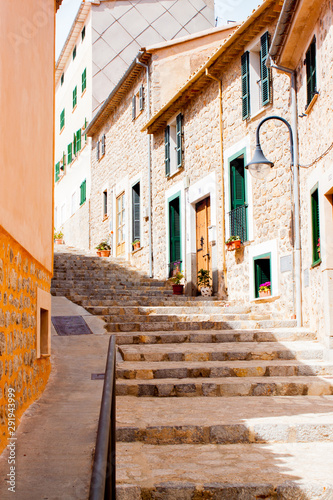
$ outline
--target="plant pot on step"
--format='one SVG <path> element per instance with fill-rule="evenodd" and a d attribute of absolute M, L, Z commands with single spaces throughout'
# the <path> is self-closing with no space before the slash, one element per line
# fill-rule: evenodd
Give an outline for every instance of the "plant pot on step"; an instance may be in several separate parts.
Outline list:
<path fill-rule="evenodd" d="M 200 290 L 201 296 L 205 297 L 209 297 L 213 295 L 212 294 L 213 291 L 211 286 L 204 286 L 200 288 Z"/>
<path fill-rule="evenodd" d="M 59 245 L 64 243 L 64 241 L 61 237 L 61 239 L 57 239 L 53 240 L 56 242 L 54 243 Z"/>
<path fill-rule="evenodd" d="M 184 286 L 183 284 L 173 284 L 172 286 L 173 290 L 173 294 L 176 295 L 181 295 L 183 294 L 183 290 Z"/>
<path fill-rule="evenodd" d="M 101 251 L 98 250 L 97 252 L 97 256 L 101 257 Z"/>
<path fill-rule="evenodd" d="M 101 250 L 100 253 L 101 251 L 101 256 L 104 257 L 109 257 L 110 255 L 110 250 Z"/>

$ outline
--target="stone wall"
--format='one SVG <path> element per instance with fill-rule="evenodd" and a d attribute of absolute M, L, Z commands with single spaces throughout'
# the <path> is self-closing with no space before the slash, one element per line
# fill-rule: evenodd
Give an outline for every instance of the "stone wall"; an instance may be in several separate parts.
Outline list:
<path fill-rule="evenodd" d="M 20 418 L 29 405 L 40 396 L 46 385 L 51 369 L 50 358 L 36 359 L 36 324 L 37 302 L 37 287 L 49 292 L 50 288 L 51 275 L 41 266 L 16 242 L 0 227 L 0 454 L 7 445 L 8 429 L 7 423 L 8 411 L 7 401 L 9 388 L 15 389 L 16 411 L 16 427 L 19 423 Z"/>
<path fill-rule="evenodd" d="M 91 248 L 95 248 L 98 243 L 110 237 L 110 230 L 112 230 L 112 253 L 116 256 L 116 197 L 125 191 L 125 214 L 126 222 L 125 226 L 126 236 L 125 252 L 123 256 L 146 273 L 149 269 L 148 257 L 149 249 L 148 220 L 145 216 L 148 208 L 148 139 L 147 134 L 140 132 L 147 120 L 147 109 L 148 103 L 145 73 L 144 68 L 138 77 L 121 101 L 98 134 L 93 137 L 92 148 L 92 176 L 90 225 L 91 229 Z M 132 253 L 132 235 L 131 212 L 132 203 L 131 196 L 132 185 L 140 180 L 141 202 L 141 211 L 140 215 L 141 229 L 140 249 Z M 144 84 L 144 108 L 141 112 L 137 109 L 137 118 L 132 121 L 132 97 L 138 91 L 141 84 Z M 106 137 L 106 149 L 105 154 L 98 162 L 96 152 L 96 144 L 105 133 Z M 108 191 L 108 217 L 103 217 L 103 190 Z"/>

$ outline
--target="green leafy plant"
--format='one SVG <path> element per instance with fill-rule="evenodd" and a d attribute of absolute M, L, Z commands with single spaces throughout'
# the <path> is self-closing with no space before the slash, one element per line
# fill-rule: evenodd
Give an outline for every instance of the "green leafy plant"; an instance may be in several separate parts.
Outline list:
<path fill-rule="evenodd" d="M 184 277 L 184 276 L 179 270 L 170 280 L 173 284 L 178 285 L 179 285 L 181 281 Z"/>
<path fill-rule="evenodd" d="M 102 241 L 100 244 L 95 247 L 96 249 L 100 251 L 105 250 L 111 250 L 111 248 L 109 244 L 108 245 L 107 241 Z"/>
<path fill-rule="evenodd" d="M 238 241 L 242 239 L 238 236 L 233 235 L 229 237 L 227 241 L 226 239 L 226 244 L 230 243 L 234 241 Z"/>
<path fill-rule="evenodd" d="M 209 287 L 210 285 L 211 278 L 208 270 L 200 269 L 198 272 L 197 278 L 198 280 L 198 285 L 202 287 Z"/>
<path fill-rule="evenodd" d="M 140 243 L 140 239 L 135 239 L 132 243 L 132 245 L 134 245 L 138 243 Z"/>
<path fill-rule="evenodd" d="M 58 231 L 54 230 L 54 237 L 55 241 L 57 239 L 62 239 L 64 235 L 64 233 L 60 230 Z"/>

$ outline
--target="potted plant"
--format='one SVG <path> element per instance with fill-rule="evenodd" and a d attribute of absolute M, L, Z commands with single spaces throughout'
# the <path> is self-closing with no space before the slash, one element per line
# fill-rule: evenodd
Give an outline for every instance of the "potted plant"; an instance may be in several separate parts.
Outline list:
<path fill-rule="evenodd" d="M 227 250 L 230 251 L 238 249 L 241 247 L 241 238 L 237 235 L 238 236 L 232 235 L 234 236 L 230 236 L 228 240 L 226 242 Z"/>
<path fill-rule="evenodd" d="M 180 283 L 184 276 L 179 270 L 171 279 L 170 281 L 174 284 L 172 285 L 173 289 L 173 294 L 176 295 L 181 295 L 183 294 L 183 290 L 184 284 L 182 284 Z"/>
<path fill-rule="evenodd" d="M 266 297 L 271 296 L 271 282 L 267 282 L 262 284 L 259 286 L 259 297 Z"/>
<path fill-rule="evenodd" d="M 64 235 L 62 231 L 60 230 L 57 232 L 55 229 L 54 231 L 54 242 L 57 244 L 63 244 L 63 237 Z"/>
<path fill-rule="evenodd" d="M 200 292 L 202 296 L 212 296 L 212 288 L 210 283 L 211 279 L 210 274 L 209 276 L 209 271 L 204 269 L 199 269 L 197 277 L 198 281 L 198 285 L 200 289 Z"/>
<path fill-rule="evenodd" d="M 318 238 L 317 247 L 317 253 L 320 260 L 321 257 L 320 242 L 320 238 Z"/>
<path fill-rule="evenodd" d="M 96 247 L 97 251 L 97 255 L 100 256 L 105 257 L 109 257 L 111 249 L 110 245 L 105 241 L 103 241 Z"/>
<path fill-rule="evenodd" d="M 140 241 L 139 239 L 135 239 L 132 243 L 133 251 L 140 249 Z"/>

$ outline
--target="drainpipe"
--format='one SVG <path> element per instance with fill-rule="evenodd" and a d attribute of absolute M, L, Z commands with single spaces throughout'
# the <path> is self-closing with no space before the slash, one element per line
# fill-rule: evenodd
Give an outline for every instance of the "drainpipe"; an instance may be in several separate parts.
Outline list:
<path fill-rule="evenodd" d="M 153 260 L 152 237 L 152 192 L 151 169 L 151 134 L 148 134 L 148 176 L 149 206 L 149 275 L 152 279 L 153 275 Z M 149 66 L 141 62 L 136 57 L 136 63 L 142 66 L 146 69 L 147 91 L 147 99 L 148 111 L 147 113 L 149 122 L 150 118 L 150 87 L 149 70 Z"/>
<path fill-rule="evenodd" d="M 299 179 L 299 153 L 297 122 L 297 103 L 296 80 L 296 71 L 275 64 L 270 53 L 267 59 L 267 66 L 276 69 L 289 75 L 291 80 L 291 125 L 294 142 L 293 165 L 294 214 L 295 232 L 294 250 L 295 258 L 295 277 L 296 299 L 296 313 L 297 327 L 302 327 L 302 299 L 301 276 L 301 248 L 300 225 L 300 202 Z"/>
<path fill-rule="evenodd" d="M 221 186 L 222 194 L 221 192 L 222 206 L 222 260 L 224 283 L 224 292 L 226 295 L 227 289 L 227 273 L 226 262 L 225 239 L 225 205 L 224 182 L 224 175 L 223 152 L 223 129 L 222 118 L 223 114 L 222 99 L 222 80 L 219 79 L 210 74 L 208 68 L 206 68 L 205 72 L 208 77 L 218 82 L 219 86 L 219 115 L 220 137 L 220 149 L 221 171 Z"/>

